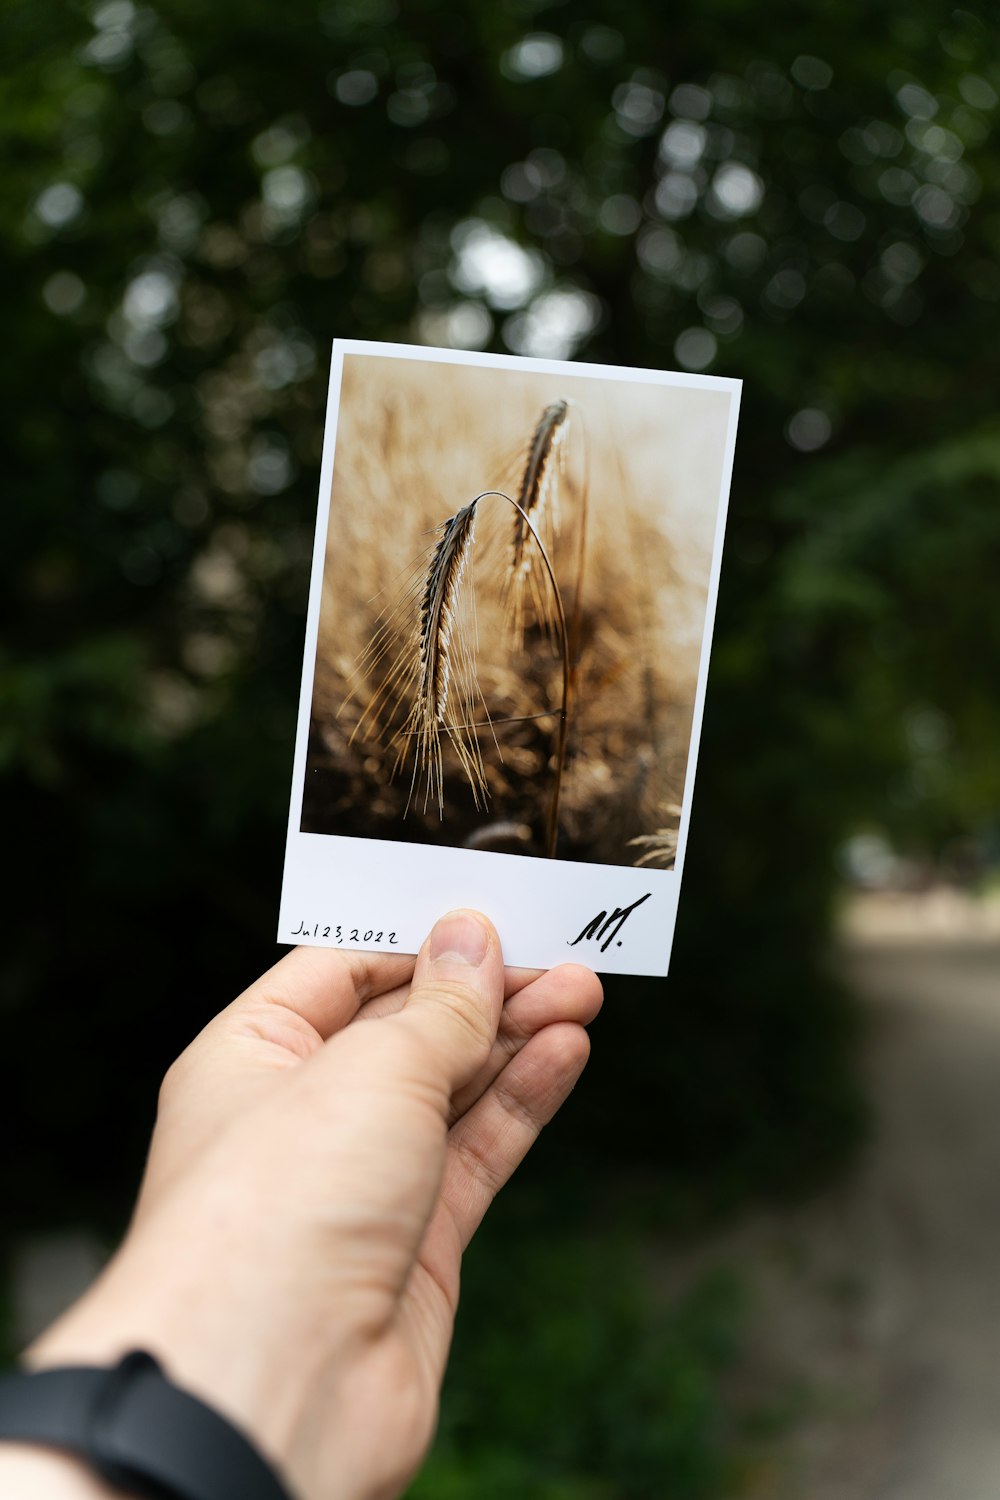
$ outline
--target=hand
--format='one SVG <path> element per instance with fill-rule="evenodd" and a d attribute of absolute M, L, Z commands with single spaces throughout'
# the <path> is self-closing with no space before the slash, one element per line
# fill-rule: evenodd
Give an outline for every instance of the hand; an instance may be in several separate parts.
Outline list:
<path fill-rule="evenodd" d="M 109 1363 L 130 1348 L 143 1347 L 159 1357 L 170 1375 L 251 1434 L 302 1500 L 378 1500 L 401 1493 L 431 1442 L 457 1302 L 461 1256 L 490 1203 L 575 1084 L 590 1050 L 584 1026 L 601 1007 L 601 986 L 591 971 L 571 964 L 543 973 L 504 969 L 497 934 L 484 917 L 460 911 L 439 921 L 417 959 L 304 948 L 292 952 L 209 1025 L 166 1074 L 143 1188 L 126 1242 L 91 1291 L 28 1352 L 31 1364 Z"/>

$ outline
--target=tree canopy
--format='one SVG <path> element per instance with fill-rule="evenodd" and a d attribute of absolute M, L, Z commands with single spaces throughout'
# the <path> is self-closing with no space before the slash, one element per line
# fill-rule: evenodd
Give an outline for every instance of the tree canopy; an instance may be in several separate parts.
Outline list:
<path fill-rule="evenodd" d="M 1000 533 L 993 330 L 1000 303 L 996 27 L 977 11 L 921 0 L 871 5 L 707 0 L 697 6 L 434 0 L 108 1 L 91 6 L 36 0 L 4 7 L 0 120 L 5 188 L 0 225 L 7 340 L 3 365 L 7 442 L 0 676 L 3 823 L 13 885 L 0 987 L 6 1023 L 4 1102 L 32 1126 L 12 1200 L 16 1213 L 44 1215 L 53 1185 L 67 1213 L 83 1164 L 106 1152 L 109 1215 L 134 1172 L 153 1079 L 188 1034 L 272 954 L 330 339 L 339 334 L 739 375 L 746 385 L 678 949 L 669 983 L 615 986 L 587 1096 L 566 1130 L 634 1158 L 640 1146 L 712 1202 L 798 1182 L 838 1156 L 859 1118 L 848 1074 L 850 1012 L 820 973 L 840 845 L 868 827 L 929 854 L 997 839 L 1000 618 L 992 606 Z"/>

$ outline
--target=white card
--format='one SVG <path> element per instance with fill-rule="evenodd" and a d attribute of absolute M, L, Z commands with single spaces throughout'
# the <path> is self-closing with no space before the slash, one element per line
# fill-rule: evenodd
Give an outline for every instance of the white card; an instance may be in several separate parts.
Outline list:
<path fill-rule="evenodd" d="M 457 906 L 478 908 L 496 923 L 508 964 L 544 968 L 572 959 L 602 972 L 663 975 L 668 968 L 689 821 L 738 414 L 740 382 L 723 378 L 340 340 L 333 351 L 278 938 L 283 942 L 412 954 L 440 915 Z"/>

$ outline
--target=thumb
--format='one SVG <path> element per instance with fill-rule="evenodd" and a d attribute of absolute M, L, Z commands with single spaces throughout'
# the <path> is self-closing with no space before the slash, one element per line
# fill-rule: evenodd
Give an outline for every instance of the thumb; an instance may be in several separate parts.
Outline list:
<path fill-rule="evenodd" d="M 499 938 L 493 925 L 479 912 L 463 909 L 450 912 L 436 923 L 418 956 L 409 997 L 397 1019 L 418 1039 L 434 1081 L 450 1094 L 467 1083 L 486 1062 L 497 1033 L 504 994 L 504 966 Z"/>

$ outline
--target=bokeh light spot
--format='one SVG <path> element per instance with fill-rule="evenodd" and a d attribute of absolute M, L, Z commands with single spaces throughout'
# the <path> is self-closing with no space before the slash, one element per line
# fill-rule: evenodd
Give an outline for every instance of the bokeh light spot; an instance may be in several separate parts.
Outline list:
<path fill-rule="evenodd" d="M 674 88 L 669 97 L 669 108 L 672 114 L 689 120 L 702 121 L 708 118 L 712 107 L 713 97 L 709 90 L 692 83 L 681 83 Z"/>
<path fill-rule="evenodd" d="M 47 307 L 54 313 L 61 316 L 67 316 L 77 311 L 83 304 L 86 294 L 86 289 L 82 280 L 73 272 L 64 270 L 55 273 L 47 279 L 42 288 L 42 297 Z"/>
<path fill-rule="evenodd" d="M 694 371 L 704 370 L 712 363 L 717 351 L 717 341 L 714 335 L 703 327 L 692 327 L 683 331 L 676 340 L 674 346 L 674 353 L 678 362 L 683 368 Z"/>
<path fill-rule="evenodd" d="M 690 120 L 679 119 L 672 122 L 663 134 L 660 144 L 660 154 L 674 166 L 683 169 L 693 168 L 700 160 L 705 150 L 707 139 L 707 133 L 704 126 Z"/>
<path fill-rule="evenodd" d="M 34 212 L 38 219 L 51 229 L 59 229 L 69 224 L 79 216 L 83 206 L 83 196 L 79 189 L 71 183 L 61 181 L 52 184 L 40 193 L 33 206 Z"/>
<path fill-rule="evenodd" d="M 504 76 L 517 81 L 528 81 L 548 76 L 556 72 L 562 67 L 564 56 L 563 42 L 551 33 L 538 32 L 527 35 L 502 55 L 500 66 Z"/>
<path fill-rule="evenodd" d="M 461 291 L 475 295 L 481 294 L 494 306 L 503 310 L 512 310 L 523 305 L 540 285 L 544 274 L 542 258 L 538 253 L 526 250 L 512 239 L 482 220 L 467 220 L 455 227 L 452 238 L 455 254 L 450 273 L 453 284 Z"/>
<path fill-rule="evenodd" d="M 807 453 L 816 451 L 828 443 L 832 430 L 832 425 L 827 414 L 819 408 L 802 408 L 791 417 L 786 425 L 785 434 L 790 445 L 799 451 Z"/>
<path fill-rule="evenodd" d="M 527 311 L 507 320 L 503 330 L 505 343 L 517 353 L 535 357 L 559 359 L 570 358 L 582 342 L 596 326 L 600 317 L 600 304 L 596 298 L 580 289 L 559 288 L 536 297 Z"/>
<path fill-rule="evenodd" d="M 833 71 L 829 64 L 815 56 L 805 54 L 796 57 L 790 68 L 791 77 L 803 88 L 812 91 L 820 91 L 829 87 L 833 77 Z"/>
<path fill-rule="evenodd" d="M 370 102 L 376 97 L 378 90 L 378 83 L 374 73 L 365 69 L 354 69 L 344 72 L 335 78 L 333 84 L 333 93 L 339 102 L 349 107 L 360 107 Z"/>
<path fill-rule="evenodd" d="M 598 214 L 598 222 L 605 231 L 616 236 L 627 236 L 633 234 L 639 226 L 642 216 L 639 205 L 630 194 L 613 194 L 601 204 Z"/>
<path fill-rule="evenodd" d="M 751 214 L 757 210 L 762 202 L 764 190 L 763 183 L 759 176 L 748 167 L 738 162 L 726 162 L 718 169 L 712 181 L 711 201 L 717 212 L 726 217 L 741 217 Z"/>
<path fill-rule="evenodd" d="M 632 137 L 640 137 L 652 132 L 662 117 L 665 105 L 664 95 L 660 90 L 634 77 L 631 81 L 619 85 L 613 92 L 612 102 L 618 126 Z"/>

